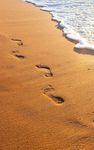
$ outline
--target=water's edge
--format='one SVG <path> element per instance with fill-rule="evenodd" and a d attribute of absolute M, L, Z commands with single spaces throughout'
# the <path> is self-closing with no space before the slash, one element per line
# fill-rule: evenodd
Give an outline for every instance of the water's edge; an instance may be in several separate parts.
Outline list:
<path fill-rule="evenodd" d="M 81 50 L 82 49 L 92 50 L 93 52 L 94 48 L 94 45 L 93 44 L 89 44 L 86 40 L 86 39 L 83 38 L 77 33 L 73 30 L 68 27 L 62 20 L 62 22 L 60 21 L 59 20 L 57 16 L 53 14 L 50 10 L 45 9 L 42 5 L 39 5 L 34 2 L 32 2 L 28 0 L 23 0 L 24 2 L 33 4 L 34 5 L 41 8 L 40 9 L 40 10 L 48 12 L 52 17 L 52 21 L 56 21 L 58 25 L 58 27 L 64 34 L 64 36 L 72 42 L 76 43 L 75 44 L 74 48 L 77 49 Z"/>

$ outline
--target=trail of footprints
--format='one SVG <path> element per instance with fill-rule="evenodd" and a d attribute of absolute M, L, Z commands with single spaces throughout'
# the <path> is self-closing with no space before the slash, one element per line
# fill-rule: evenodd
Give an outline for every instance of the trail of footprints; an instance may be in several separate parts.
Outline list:
<path fill-rule="evenodd" d="M 22 59 L 27 58 L 25 56 L 19 53 L 19 50 L 13 50 L 12 52 L 15 57 L 19 59 Z M 11 38 L 13 39 L 11 39 L 14 43 L 15 41 L 18 46 L 22 46 L 23 44 L 22 40 L 18 39 Z"/>
<path fill-rule="evenodd" d="M 42 89 L 42 93 L 48 97 L 50 99 L 56 104 L 60 104 L 59 105 L 63 103 L 64 103 L 64 98 L 60 96 L 53 94 L 54 92 L 55 94 L 55 89 L 51 86 L 53 85 L 48 84 L 50 85 L 48 85 L 44 88 Z M 46 65 L 42 64 L 37 64 L 39 65 L 35 65 L 35 67 L 42 71 L 44 71 L 44 76 L 47 77 L 53 77 L 53 73 L 50 67 Z M 15 57 L 19 59 L 22 59 L 26 58 L 24 55 L 20 54 L 19 50 L 13 50 L 12 52 Z M 15 41 L 18 46 L 23 46 L 23 44 L 22 40 L 13 38 L 11 39 L 14 43 Z"/>

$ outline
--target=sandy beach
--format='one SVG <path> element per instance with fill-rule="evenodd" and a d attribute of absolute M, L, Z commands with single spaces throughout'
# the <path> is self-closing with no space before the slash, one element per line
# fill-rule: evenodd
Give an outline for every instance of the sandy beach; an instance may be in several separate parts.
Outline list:
<path fill-rule="evenodd" d="M 0 150 L 94 150 L 94 52 L 91 50 L 80 50 L 74 49 L 74 44 L 66 39 L 63 34 L 61 30 L 57 29 L 57 23 L 51 20 L 51 16 L 48 12 L 42 11 L 39 8 L 29 4 L 20 0 L 1 0 L 0 3 Z"/>

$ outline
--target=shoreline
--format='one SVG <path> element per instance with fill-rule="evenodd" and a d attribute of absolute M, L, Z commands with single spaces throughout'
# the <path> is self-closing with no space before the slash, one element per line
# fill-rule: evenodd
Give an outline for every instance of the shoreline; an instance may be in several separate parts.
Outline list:
<path fill-rule="evenodd" d="M 53 11 L 49 10 L 45 9 L 47 8 L 44 9 L 45 6 L 36 4 L 36 3 L 28 1 L 28 0 L 23 1 L 30 4 L 32 4 L 37 7 L 39 7 L 41 11 L 45 11 L 49 13 L 51 16 L 51 20 L 57 22 L 57 28 L 61 30 L 62 31 L 65 38 L 74 43 L 75 43 L 74 50 L 75 48 L 76 52 L 80 51 L 81 53 L 81 50 L 85 50 L 85 49 L 90 52 L 91 52 L 92 55 L 94 48 L 94 44 L 89 43 L 85 38 L 81 37 L 79 33 L 76 32 L 68 27 L 67 28 L 67 23 L 65 26 L 65 23 L 59 20 L 58 19 L 54 14 L 53 16 Z M 86 54 L 88 54 L 87 52 Z"/>
<path fill-rule="evenodd" d="M 94 87 L 94 58 L 93 54 L 83 55 L 74 52 L 74 44 L 69 41 L 63 36 L 61 30 L 56 29 L 56 22 L 51 21 L 51 16 L 46 12 L 40 10 L 39 7 L 35 7 L 32 3 L 31 5 L 25 2 L 18 0 L 7 0 L 7 2 L 2 0 L 0 3 L 0 61 L 0 132 L 0 149 L 3 150 L 52 150 L 73 150 L 90 150 L 94 149 L 93 139 L 94 121 L 94 107 L 93 109 L 94 101 Z M 89 52 L 89 51 L 84 50 L 80 53 Z"/>

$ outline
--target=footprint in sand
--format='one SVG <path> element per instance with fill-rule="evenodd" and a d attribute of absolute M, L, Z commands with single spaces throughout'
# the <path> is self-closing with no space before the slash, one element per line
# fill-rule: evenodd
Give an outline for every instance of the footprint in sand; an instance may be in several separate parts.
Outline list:
<path fill-rule="evenodd" d="M 13 38 L 11 40 L 17 43 L 17 45 L 22 46 L 23 44 L 22 40 Z"/>
<path fill-rule="evenodd" d="M 27 58 L 23 55 L 21 54 L 20 54 L 18 50 L 13 50 L 12 52 L 16 58 L 21 59 Z"/>
<path fill-rule="evenodd" d="M 44 94 L 50 98 L 54 103 L 55 101 L 55 103 L 60 105 L 60 104 L 64 103 L 64 98 L 63 98 L 60 96 L 53 94 L 51 94 L 55 92 L 55 89 L 51 86 L 53 85 L 48 85 L 48 86 L 43 89 L 42 88 L 43 94 Z"/>
<path fill-rule="evenodd" d="M 48 77 L 52 77 L 53 75 L 52 71 L 51 71 L 50 67 L 49 67 L 45 65 L 39 64 L 40 65 L 36 65 L 36 67 L 44 71 L 45 72 L 45 76 Z"/>

